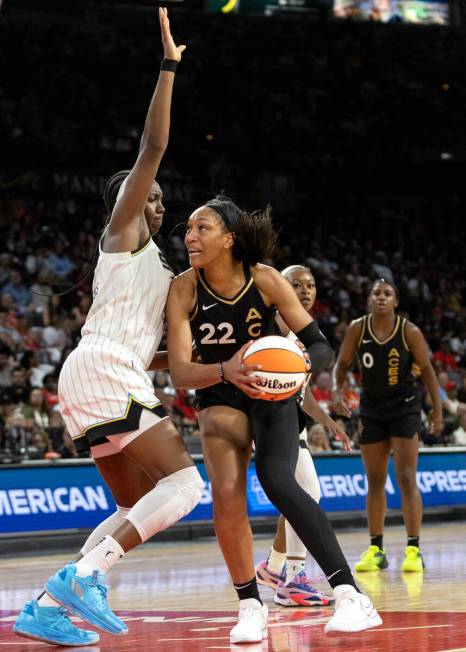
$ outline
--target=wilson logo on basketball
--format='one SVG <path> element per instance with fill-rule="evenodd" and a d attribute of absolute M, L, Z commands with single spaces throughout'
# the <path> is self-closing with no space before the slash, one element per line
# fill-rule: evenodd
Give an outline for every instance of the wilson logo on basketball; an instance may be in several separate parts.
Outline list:
<path fill-rule="evenodd" d="M 266 379 L 258 378 L 255 384 L 261 387 L 264 387 L 269 389 L 280 390 L 290 390 L 298 386 L 296 381 L 286 382 L 283 383 L 276 379 L 270 380 L 272 379 Z"/>
<path fill-rule="evenodd" d="M 250 345 L 243 357 L 243 363 L 247 365 L 260 365 L 260 369 L 255 372 L 256 377 L 252 386 L 262 390 L 263 394 L 260 399 L 274 401 L 284 400 L 294 395 L 302 386 L 305 380 L 307 369 L 302 350 L 292 340 L 279 336 L 265 336 Z"/>

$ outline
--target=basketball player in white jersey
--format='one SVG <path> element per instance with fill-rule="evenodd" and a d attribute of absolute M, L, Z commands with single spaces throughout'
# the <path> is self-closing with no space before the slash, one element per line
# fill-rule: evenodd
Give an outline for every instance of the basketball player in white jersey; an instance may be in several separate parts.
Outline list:
<path fill-rule="evenodd" d="M 159 9 L 164 56 L 158 81 L 148 112 L 137 161 L 129 173 L 118 173 L 109 180 L 104 197 L 111 216 L 100 242 L 100 254 L 93 282 L 93 303 L 83 328 L 81 341 L 65 362 L 59 378 L 59 398 L 64 420 L 78 450 L 89 449 L 118 506 L 117 512 L 99 526 L 86 543 L 79 561 L 65 566 L 46 582 L 45 594 L 25 605 L 14 626 L 16 634 L 61 645 L 90 645 L 100 640 L 97 633 L 77 628 L 66 615 L 64 607 L 103 631 L 119 635 L 127 633 L 127 626 L 109 608 L 106 600 L 105 573 L 129 550 L 179 520 L 199 502 L 204 488 L 204 483 L 186 449 L 182 438 L 164 412 L 146 373 L 162 336 L 164 308 L 172 276 L 152 237 L 160 228 L 164 211 L 160 186 L 153 182 L 168 142 L 172 91 L 176 67 L 186 46 L 176 46 L 172 38 L 166 9 Z"/>
<path fill-rule="evenodd" d="M 282 606 L 317 606 L 334 604 L 333 598 L 329 598 L 313 587 L 305 572 L 306 548 L 288 522 L 281 514 L 278 522 L 276 536 L 267 558 L 256 566 L 257 582 L 275 589 L 274 602 Z M 314 463 L 307 444 L 307 432 L 303 418 L 301 418 L 300 446 L 295 475 L 299 485 L 318 503 L 321 495 L 320 486 Z M 309 268 L 299 265 L 291 265 L 280 273 L 289 281 L 306 311 L 310 313 L 316 297 L 316 286 L 315 279 Z M 318 422 L 323 424 L 333 433 L 336 438 L 342 440 L 346 449 L 350 450 L 350 442 L 348 437 L 321 407 L 310 392 L 310 387 L 306 388 L 303 410 Z M 276 319 L 283 336 L 297 341 L 296 335 L 286 325 L 278 313 Z"/>

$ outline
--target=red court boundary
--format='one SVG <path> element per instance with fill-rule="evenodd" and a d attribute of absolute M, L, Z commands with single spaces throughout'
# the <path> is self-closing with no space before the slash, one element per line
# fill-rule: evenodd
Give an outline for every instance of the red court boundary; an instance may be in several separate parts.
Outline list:
<path fill-rule="evenodd" d="M 128 623 L 129 633 L 123 637 L 117 637 L 102 633 L 100 643 L 93 646 L 74 648 L 58 647 L 18 637 L 11 631 L 17 612 L 9 610 L 0 611 L 0 652 L 42 652 L 54 650 L 62 650 L 88 652 L 199 652 L 214 650 L 223 650 L 251 652 L 302 652 L 309 650 L 344 650 L 348 652 L 445 652 L 451 650 L 466 649 L 466 612 L 381 612 L 384 625 L 365 632 L 347 635 L 329 637 L 324 634 L 324 625 L 333 610 L 299 609 L 282 609 L 270 612 L 269 623 L 269 638 L 261 644 L 243 645 L 230 645 L 229 640 L 229 631 L 236 621 L 236 613 L 229 611 L 121 611 L 117 612 Z"/>

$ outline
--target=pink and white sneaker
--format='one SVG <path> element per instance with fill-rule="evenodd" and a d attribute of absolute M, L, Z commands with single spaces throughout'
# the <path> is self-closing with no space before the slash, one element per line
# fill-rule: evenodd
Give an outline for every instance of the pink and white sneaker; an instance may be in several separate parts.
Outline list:
<path fill-rule="evenodd" d="M 328 606 L 334 604 L 335 598 L 326 596 L 312 586 L 304 570 L 297 574 L 292 582 L 279 581 L 276 588 L 276 592 L 274 598 L 274 602 L 279 605 L 288 607 L 295 606 Z"/>
<path fill-rule="evenodd" d="M 256 579 L 258 583 L 271 588 L 275 590 L 279 582 L 285 579 L 286 577 L 285 573 L 278 574 L 274 572 L 268 567 L 268 559 L 263 561 L 256 565 L 255 569 L 256 575 Z"/>

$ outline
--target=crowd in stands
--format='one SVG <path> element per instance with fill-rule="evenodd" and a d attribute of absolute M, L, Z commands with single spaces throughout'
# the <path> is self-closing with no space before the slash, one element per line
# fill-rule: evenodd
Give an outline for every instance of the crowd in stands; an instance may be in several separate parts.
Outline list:
<path fill-rule="evenodd" d="M 442 437 L 434 439 L 427 432 L 428 401 L 423 388 L 425 421 L 422 436 L 425 444 L 466 445 L 466 282 L 464 271 L 464 190 L 460 173 L 466 153 L 464 114 L 466 47 L 455 29 L 308 22 L 302 17 L 286 30 L 280 19 L 187 15 L 180 11 L 173 16 L 174 31 L 187 36 L 188 50 L 176 83 L 170 145 L 159 177 L 165 196 L 167 215 L 162 241 L 178 270 L 187 266 L 180 230 L 168 237 L 169 230 L 214 192 L 223 189 L 249 209 L 271 202 L 281 240 L 273 264 L 279 268 L 298 263 L 311 266 L 319 289 L 314 315 L 336 351 L 349 321 L 364 314 L 370 281 L 381 276 L 396 281 L 401 295 L 400 310 L 424 331 L 440 383 L 446 423 Z M 155 48 L 159 29 L 147 13 L 130 22 L 125 14 L 100 14 L 95 8 L 91 19 L 84 13 L 65 18 L 37 13 L 33 21 L 22 11 L 5 12 L 4 51 L 15 52 L 15 67 L 9 67 L 0 83 L 0 129 L 6 137 L 0 153 L 0 452 L 4 459 L 73 458 L 77 456 L 60 414 L 57 392 L 58 374 L 67 355 L 77 344 L 91 301 L 92 270 L 97 243 L 106 217 L 100 197 L 103 179 L 133 163 L 158 64 Z M 194 451 L 199 450 L 194 393 L 174 391 L 166 372 L 152 374 L 157 394 Z M 357 447 L 359 398 L 358 369 L 348 376 L 347 396 L 355 416 L 344 424 Z M 309 441 L 314 451 L 340 448 L 320 425 L 309 423 Z M 313 392 L 323 407 L 332 411 L 329 373 L 313 379 Z M 78 288 L 64 295 L 60 293 L 78 282 Z"/>

